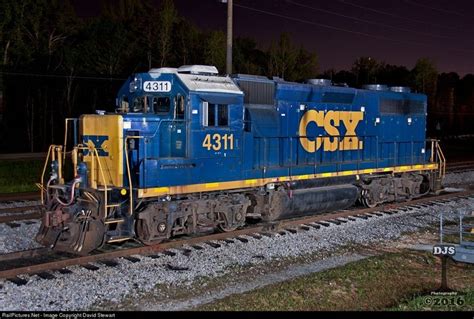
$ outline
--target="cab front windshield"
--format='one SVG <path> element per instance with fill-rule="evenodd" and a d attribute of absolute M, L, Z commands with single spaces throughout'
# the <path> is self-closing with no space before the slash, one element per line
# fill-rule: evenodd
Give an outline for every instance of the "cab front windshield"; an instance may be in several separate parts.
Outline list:
<path fill-rule="evenodd" d="M 170 112 L 171 106 L 171 101 L 169 96 L 141 96 L 135 98 L 132 105 L 131 112 L 138 113 L 148 113 L 167 114 Z"/>
<path fill-rule="evenodd" d="M 144 113 L 165 115 L 169 115 L 175 119 L 184 119 L 185 111 L 185 99 L 183 95 L 179 94 L 175 98 L 168 95 L 142 96 L 135 97 L 130 104 L 127 96 L 123 96 L 120 102 L 121 107 L 117 110 L 120 112 L 131 113 Z"/>

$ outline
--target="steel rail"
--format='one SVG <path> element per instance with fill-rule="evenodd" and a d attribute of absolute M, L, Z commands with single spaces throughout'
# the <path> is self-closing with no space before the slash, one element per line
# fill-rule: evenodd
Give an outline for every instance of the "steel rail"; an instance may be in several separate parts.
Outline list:
<path fill-rule="evenodd" d="M 179 248 L 185 245 L 193 245 L 206 242 L 234 238 L 245 235 L 251 235 L 257 233 L 274 232 L 314 223 L 335 221 L 339 218 L 352 217 L 367 217 L 376 211 L 378 214 L 391 211 L 405 207 L 415 206 L 419 204 L 428 203 L 438 201 L 460 198 L 466 198 L 474 195 L 474 190 L 465 191 L 421 198 L 406 202 L 392 203 L 378 207 L 335 212 L 310 216 L 259 224 L 230 232 L 218 233 L 183 239 L 174 240 L 167 242 L 131 248 L 119 249 L 91 255 L 74 257 L 65 259 L 53 260 L 16 268 L 6 269 L 0 271 L 0 278 L 13 278 L 21 274 L 32 274 L 55 270 L 77 265 L 85 265 L 94 262 L 135 255 L 148 255 L 165 251 L 174 248 Z M 18 253 L 20 254 L 28 254 L 28 251 Z M 0 261 L 4 260 L 0 254 Z M 38 256 L 37 254 L 30 258 L 34 258 Z"/>
<path fill-rule="evenodd" d="M 21 212 L 25 211 L 34 210 L 40 209 L 42 207 L 39 205 L 30 205 L 26 206 L 22 206 L 8 207 L 4 207 L 0 208 L 0 215 L 5 214 L 17 212 Z"/>
<path fill-rule="evenodd" d="M 7 223 L 15 221 L 19 221 L 33 219 L 39 219 L 41 216 L 41 207 L 38 205 L 33 205 L 31 206 L 9 207 L 5 207 L 0 209 L 0 223 Z"/>
<path fill-rule="evenodd" d="M 39 192 L 23 192 L 21 193 L 4 193 L 0 194 L 0 202 L 14 201 L 35 200 L 40 200 L 40 196 Z"/>

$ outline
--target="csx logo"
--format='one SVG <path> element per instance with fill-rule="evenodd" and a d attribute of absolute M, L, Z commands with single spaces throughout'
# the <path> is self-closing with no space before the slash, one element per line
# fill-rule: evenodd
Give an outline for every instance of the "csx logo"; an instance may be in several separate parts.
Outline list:
<path fill-rule="evenodd" d="M 363 120 L 363 112 L 339 111 L 330 111 L 326 112 L 322 111 L 308 110 L 302 117 L 299 124 L 299 130 L 300 142 L 303 148 L 309 153 L 313 153 L 320 149 L 321 145 L 325 151 L 348 150 L 363 149 L 363 142 L 358 139 L 355 131 L 360 121 Z M 328 135 L 334 137 L 322 137 L 314 138 L 308 137 L 308 127 L 310 123 L 313 123 L 317 126 L 324 129 Z M 344 136 L 340 136 L 340 130 L 341 124 L 345 127 L 346 131 Z"/>
<path fill-rule="evenodd" d="M 83 138 L 83 144 L 86 145 L 90 145 L 92 142 L 92 146 L 97 149 L 97 152 L 99 156 L 107 156 L 110 154 L 105 150 L 107 146 L 104 146 L 104 142 L 108 140 L 108 136 L 100 135 L 84 135 Z M 87 149 L 83 151 L 83 155 L 85 156 L 89 155 L 89 149 L 88 151 Z"/>

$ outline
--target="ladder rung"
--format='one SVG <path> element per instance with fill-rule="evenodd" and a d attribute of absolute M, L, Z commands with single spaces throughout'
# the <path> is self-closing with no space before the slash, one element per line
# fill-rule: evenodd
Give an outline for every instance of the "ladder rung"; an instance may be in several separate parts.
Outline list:
<path fill-rule="evenodd" d="M 105 220 L 104 224 L 110 224 L 117 223 L 121 223 L 125 221 L 124 219 L 108 219 L 110 220 Z"/>
<path fill-rule="evenodd" d="M 107 208 L 115 207 L 119 207 L 121 205 L 119 204 L 109 204 L 111 205 L 106 205 Z"/>

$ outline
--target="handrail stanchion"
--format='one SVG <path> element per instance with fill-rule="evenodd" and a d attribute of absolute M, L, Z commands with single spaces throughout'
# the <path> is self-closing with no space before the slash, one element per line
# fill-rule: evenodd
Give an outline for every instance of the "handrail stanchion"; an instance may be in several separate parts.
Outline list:
<path fill-rule="evenodd" d="M 42 188 L 41 193 L 41 202 L 44 206 L 44 190 L 43 192 L 44 186 L 44 176 L 46 172 L 48 162 L 51 155 L 51 149 L 55 146 L 51 145 L 48 150 L 48 151 L 44 165 L 41 177 L 41 181 L 40 182 Z M 47 191 L 47 188 L 46 189 Z"/>
<path fill-rule="evenodd" d="M 108 198 L 108 193 L 107 182 L 105 178 L 105 177 L 97 150 L 94 146 L 93 150 L 94 152 L 93 158 L 94 156 L 97 158 L 98 168 L 102 178 L 104 185 L 104 219 L 107 218 L 107 210 L 108 206 L 107 205 Z"/>
<path fill-rule="evenodd" d="M 125 139 L 125 143 L 124 147 L 125 151 L 125 158 L 126 162 L 127 174 L 129 185 L 129 198 L 130 202 L 129 207 L 129 212 L 130 216 L 133 215 L 133 188 L 132 183 L 131 172 L 128 154 L 128 140 L 131 139 L 135 138 L 137 139 L 144 138 L 144 136 L 127 136 Z"/>
<path fill-rule="evenodd" d="M 58 167 L 58 179 L 60 184 L 64 184 L 62 168 L 62 146 L 57 146 L 56 149 L 57 153 Z"/>

